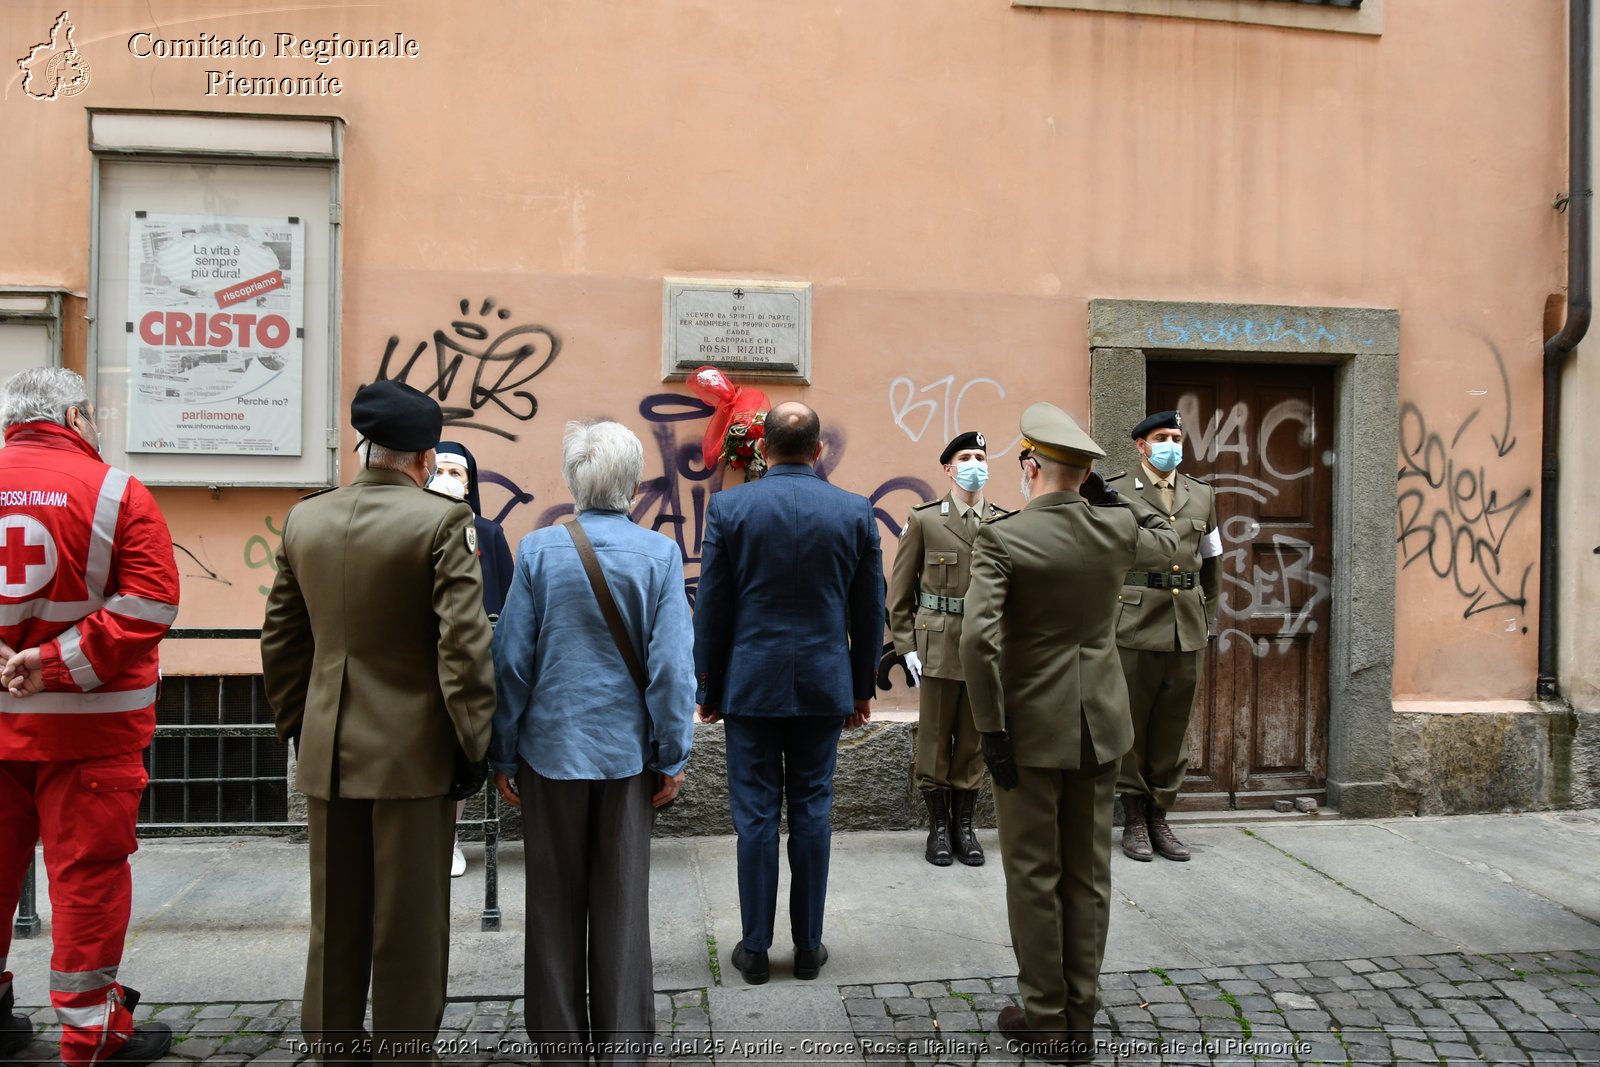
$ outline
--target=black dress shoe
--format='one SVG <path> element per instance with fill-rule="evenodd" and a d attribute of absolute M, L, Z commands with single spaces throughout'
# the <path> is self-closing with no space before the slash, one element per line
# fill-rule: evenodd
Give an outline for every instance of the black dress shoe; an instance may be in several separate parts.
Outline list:
<path fill-rule="evenodd" d="M 740 971 L 747 983 L 754 985 L 766 984 L 770 977 L 769 957 L 767 952 L 752 953 L 746 950 L 742 941 L 734 949 L 731 956 L 732 965 Z"/>
<path fill-rule="evenodd" d="M 148 1022 L 136 1027 L 128 1040 L 103 1062 L 110 1064 L 129 1065 L 148 1065 L 164 1057 L 173 1044 L 173 1036 L 169 1026 L 161 1022 Z"/>
<path fill-rule="evenodd" d="M 794 973 L 795 978 L 801 980 L 813 980 L 817 978 L 823 965 L 827 962 L 829 955 L 825 945 L 820 944 L 816 949 L 797 949 L 795 958 Z"/>

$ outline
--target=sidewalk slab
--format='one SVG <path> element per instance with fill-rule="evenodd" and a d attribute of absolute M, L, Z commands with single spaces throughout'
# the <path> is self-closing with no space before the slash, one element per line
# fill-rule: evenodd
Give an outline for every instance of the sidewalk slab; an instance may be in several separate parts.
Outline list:
<path fill-rule="evenodd" d="M 1600 818 L 1593 813 L 1559 812 L 1515 817 L 1495 816 L 1436 817 L 1384 824 L 1391 832 L 1477 867 L 1499 879 L 1511 881 L 1591 921 L 1600 923 Z"/>
<path fill-rule="evenodd" d="M 1535 947 L 1600 948 L 1600 926 L 1571 909 L 1573 904 L 1586 909 L 1592 906 L 1595 882 L 1569 902 L 1558 904 L 1478 863 L 1422 845 L 1404 835 L 1415 827 L 1393 822 L 1260 830 L 1259 837 L 1310 864 L 1315 870 L 1372 900 L 1410 925 L 1471 952 L 1516 952 Z M 1521 835 L 1536 817 L 1527 817 L 1487 829 L 1496 837 Z M 1593 878 L 1600 873 L 1600 860 L 1573 858 Z"/>
<path fill-rule="evenodd" d="M 1270 954 L 1286 959 L 1326 960 L 1399 953 L 1433 953 L 1453 950 L 1456 943 L 1410 924 L 1371 901 L 1336 885 L 1330 877 L 1299 863 L 1245 830 L 1233 827 L 1193 827 L 1183 833 L 1195 856 L 1189 863 L 1174 863 L 1158 857 L 1149 864 L 1131 860 L 1118 850 L 1113 855 L 1113 899 L 1125 901 L 1125 909 L 1114 910 L 1106 968 L 1225 966 L 1259 963 Z M 1184 950 L 1183 956 L 1164 953 L 1162 944 L 1130 937 L 1123 919 L 1128 911 L 1137 911 Z M 1298 828 L 1282 830 L 1286 841 L 1312 831 Z"/>
<path fill-rule="evenodd" d="M 718 1061 L 745 1063 L 860 1063 L 864 1060 L 852 1035 L 851 1023 L 836 987 L 830 984 L 787 982 L 780 984 L 775 981 L 771 985 L 713 988 L 709 994 L 710 1019 L 714 1020 L 711 1037 L 713 1055 Z"/>

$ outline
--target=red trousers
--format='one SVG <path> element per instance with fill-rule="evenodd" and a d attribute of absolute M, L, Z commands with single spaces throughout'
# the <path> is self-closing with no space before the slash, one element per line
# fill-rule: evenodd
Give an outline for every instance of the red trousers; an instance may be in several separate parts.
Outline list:
<path fill-rule="evenodd" d="M 102 1062 L 125 1042 L 133 1029 L 132 1013 L 125 1007 L 123 988 L 116 980 L 131 912 L 131 873 L 127 858 L 138 848 L 135 830 L 139 800 L 148 779 L 139 752 L 75 761 L 0 760 L 0 914 L 14 915 L 36 841 L 42 840 L 49 887 L 53 949 L 49 982 L 51 1002 L 62 1026 L 61 1059 L 70 1067 L 87 1067 Z M 13 974 L 5 969 L 12 936 L 12 923 L 0 927 L 0 998 L 11 989 Z"/>

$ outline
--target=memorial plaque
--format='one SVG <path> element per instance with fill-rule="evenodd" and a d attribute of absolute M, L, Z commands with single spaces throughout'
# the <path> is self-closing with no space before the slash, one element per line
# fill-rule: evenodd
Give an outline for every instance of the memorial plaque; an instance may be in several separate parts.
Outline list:
<path fill-rule="evenodd" d="M 810 283 L 670 278 L 664 280 L 663 309 L 663 375 L 666 380 L 681 380 L 699 366 L 718 366 L 742 381 L 810 381 Z"/>

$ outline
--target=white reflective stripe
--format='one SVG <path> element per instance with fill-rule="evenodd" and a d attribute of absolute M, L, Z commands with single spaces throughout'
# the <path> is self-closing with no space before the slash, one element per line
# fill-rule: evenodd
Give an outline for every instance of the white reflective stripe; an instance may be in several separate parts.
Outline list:
<path fill-rule="evenodd" d="M 95 714 L 136 711 L 144 709 L 153 703 L 157 694 L 157 686 L 153 685 L 138 690 L 88 693 L 39 692 L 26 697 L 15 697 L 6 691 L 0 691 L 0 714 Z"/>
<path fill-rule="evenodd" d="M 95 511 L 85 571 L 85 579 L 88 597 L 102 601 L 109 577 L 120 504 L 129 481 L 129 474 L 113 466 L 108 470 L 101 488 Z"/>
<path fill-rule="evenodd" d="M 89 1007 L 56 1007 L 55 1011 L 61 1024 L 80 1029 L 91 1029 L 103 1026 L 108 1012 L 105 1003 Z"/>
<path fill-rule="evenodd" d="M 99 688 L 102 682 L 81 648 L 81 630 L 77 626 L 59 635 L 59 651 L 63 666 L 67 669 L 74 683 L 84 690 L 89 691 Z"/>
<path fill-rule="evenodd" d="M 0 625 L 15 626 L 28 619 L 37 618 L 49 621 L 77 622 L 104 605 L 104 600 L 99 597 L 89 601 L 59 602 L 42 599 L 36 599 L 13 604 L 0 605 Z"/>
<path fill-rule="evenodd" d="M 51 970 L 50 975 L 50 990 L 54 992 L 71 993 L 85 993 L 98 991 L 114 983 L 118 972 L 117 965 L 91 971 L 79 972 L 66 972 Z"/>
<path fill-rule="evenodd" d="M 156 600 L 124 594 L 118 594 L 108 599 L 104 606 L 106 610 L 122 616 L 169 626 L 175 621 L 178 613 L 178 606 Z"/>
<path fill-rule="evenodd" d="M 1219 530 L 1214 528 L 1203 539 L 1200 549 L 1200 558 L 1208 559 L 1220 556 L 1223 552 L 1223 546 Z"/>

